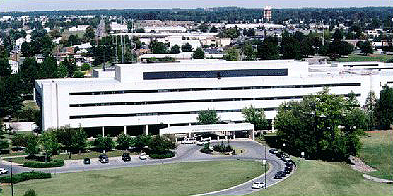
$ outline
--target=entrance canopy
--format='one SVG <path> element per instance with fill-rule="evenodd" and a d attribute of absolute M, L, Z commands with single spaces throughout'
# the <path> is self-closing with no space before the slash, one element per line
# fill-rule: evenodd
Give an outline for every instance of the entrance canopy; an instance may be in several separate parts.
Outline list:
<path fill-rule="evenodd" d="M 161 129 L 160 130 L 160 135 L 167 134 L 188 134 L 192 133 L 211 132 L 226 132 L 245 131 L 249 131 L 252 133 L 252 137 L 254 135 L 253 133 L 254 129 L 254 125 L 249 123 L 240 123 L 238 124 L 221 124 L 201 125 L 181 126 L 172 126 L 167 128 Z"/>

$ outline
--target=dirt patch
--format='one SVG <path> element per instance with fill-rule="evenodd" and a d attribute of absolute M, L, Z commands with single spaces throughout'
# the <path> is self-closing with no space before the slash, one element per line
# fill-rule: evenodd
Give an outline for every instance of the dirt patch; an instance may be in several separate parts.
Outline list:
<path fill-rule="evenodd" d="M 377 170 L 367 165 L 359 158 L 354 156 L 350 156 L 350 158 L 349 158 L 352 164 L 351 167 L 355 170 L 359 171 L 363 173 L 374 172 L 372 171 L 377 171 Z"/>

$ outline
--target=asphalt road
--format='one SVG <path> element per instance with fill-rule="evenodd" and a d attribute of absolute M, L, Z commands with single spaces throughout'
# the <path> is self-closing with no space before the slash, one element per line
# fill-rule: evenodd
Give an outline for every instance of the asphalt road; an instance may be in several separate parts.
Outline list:
<path fill-rule="evenodd" d="M 113 157 L 109 158 L 109 163 L 103 164 L 98 161 L 98 159 L 91 159 L 91 165 L 84 165 L 82 160 L 70 161 L 66 161 L 65 166 L 56 168 L 51 168 L 37 169 L 27 168 L 15 165 L 12 168 L 14 173 L 26 172 L 31 170 L 48 172 L 56 174 L 57 173 L 66 173 L 87 171 L 94 170 L 103 170 L 116 168 L 135 167 L 149 165 L 166 164 L 182 162 L 207 161 L 218 160 L 257 160 L 261 161 L 261 170 L 262 168 L 262 159 L 264 159 L 265 153 L 265 147 L 254 141 L 230 141 L 230 144 L 236 148 L 244 149 L 246 151 L 238 155 L 227 156 L 223 155 L 211 155 L 200 153 L 199 149 L 203 148 L 194 144 L 182 144 L 178 146 L 175 157 L 170 159 L 158 160 L 155 159 L 141 160 L 136 156 L 131 156 L 131 162 L 123 162 L 120 157 Z M 274 155 L 269 153 L 267 148 L 266 159 L 270 166 L 269 170 L 266 175 L 267 183 L 268 187 L 282 180 L 274 179 L 274 176 L 277 171 L 281 171 L 285 168 L 285 164 Z M 204 194 L 207 195 L 243 195 L 251 193 L 256 190 L 251 189 L 252 181 L 224 190 Z M 8 162 L 1 162 L 0 166 L 10 171 L 11 171 L 11 167 Z M 264 174 L 258 178 L 254 180 L 264 182 Z"/>

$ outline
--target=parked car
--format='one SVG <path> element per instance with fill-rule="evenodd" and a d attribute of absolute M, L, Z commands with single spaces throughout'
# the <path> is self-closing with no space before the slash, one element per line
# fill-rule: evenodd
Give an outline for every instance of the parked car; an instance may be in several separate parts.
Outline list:
<path fill-rule="evenodd" d="M 103 154 L 102 153 L 99 157 L 99 161 L 102 163 L 109 163 L 109 159 L 107 155 Z"/>
<path fill-rule="evenodd" d="M 265 184 L 262 182 L 254 182 L 252 185 L 252 189 L 260 189 L 265 187 Z"/>
<path fill-rule="evenodd" d="M 275 175 L 275 177 L 273 178 L 277 179 L 281 179 L 286 176 L 286 173 L 283 171 L 278 171 Z"/>
<path fill-rule="evenodd" d="M 0 168 L 0 174 L 7 174 L 8 172 L 9 171 L 3 168 Z"/>
<path fill-rule="evenodd" d="M 202 146 L 210 142 L 210 139 L 208 138 L 204 138 L 206 139 L 201 139 L 201 140 L 196 142 L 197 145 Z"/>
<path fill-rule="evenodd" d="M 184 138 L 183 142 L 182 140 L 181 143 L 182 144 L 195 144 L 196 142 L 195 138 Z"/>
<path fill-rule="evenodd" d="M 86 164 L 90 164 L 90 158 L 84 158 L 84 159 L 83 163 Z"/>
<path fill-rule="evenodd" d="M 276 153 L 276 155 L 279 159 L 280 158 L 283 156 L 284 152 L 280 151 Z"/>
<path fill-rule="evenodd" d="M 126 162 L 131 161 L 131 158 L 129 153 L 123 153 L 122 158 L 123 161 Z"/>
<path fill-rule="evenodd" d="M 273 154 L 277 154 L 279 151 L 277 149 L 273 148 L 271 149 L 269 149 L 269 153 Z"/>
<path fill-rule="evenodd" d="M 287 174 L 291 173 L 293 169 L 293 166 L 287 166 L 286 168 L 285 166 L 284 172 Z"/>
<path fill-rule="evenodd" d="M 144 160 L 148 159 L 147 158 L 147 157 L 146 153 L 142 153 L 139 155 L 139 159 Z"/>

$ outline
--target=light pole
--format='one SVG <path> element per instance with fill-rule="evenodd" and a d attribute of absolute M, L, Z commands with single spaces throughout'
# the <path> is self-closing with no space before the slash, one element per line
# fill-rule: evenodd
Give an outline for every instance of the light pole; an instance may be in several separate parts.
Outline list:
<path fill-rule="evenodd" d="M 11 195 L 14 196 L 13 183 L 13 173 L 12 160 L 10 161 L 11 163 L 11 177 L 10 175 L 11 181 Z"/>
<path fill-rule="evenodd" d="M 267 175 L 266 177 L 267 173 L 266 169 L 267 161 L 267 154 L 266 150 L 267 152 L 266 148 L 266 144 L 264 148 L 265 152 L 265 157 L 263 161 L 265 173 L 264 175 L 265 185 L 265 189 L 267 189 Z"/>

